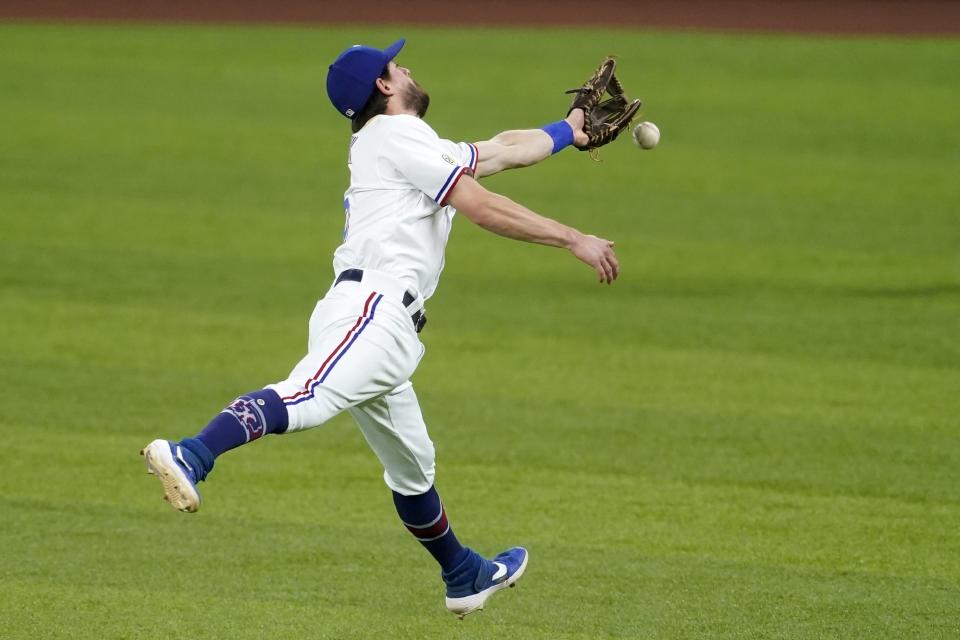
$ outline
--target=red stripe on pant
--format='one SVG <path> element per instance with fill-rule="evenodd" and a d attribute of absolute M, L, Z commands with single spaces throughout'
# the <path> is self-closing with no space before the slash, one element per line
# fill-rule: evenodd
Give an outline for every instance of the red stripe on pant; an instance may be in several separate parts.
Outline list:
<path fill-rule="evenodd" d="M 291 395 L 281 398 L 285 402 L 296 399 L 301 396 L 306 395 L 310 393 L 310 385 L 320 377 L 327 365 L 347 342 L 367 315 L 370 302 L 377 294 L 377 292 L 372 292 L 365 302 L 362 314 L 358 317 L 356 323 L 347 333 L 343 339 L 324 361 L 314 375 L 309 378 L 304 385 L 303 389 Z"/>

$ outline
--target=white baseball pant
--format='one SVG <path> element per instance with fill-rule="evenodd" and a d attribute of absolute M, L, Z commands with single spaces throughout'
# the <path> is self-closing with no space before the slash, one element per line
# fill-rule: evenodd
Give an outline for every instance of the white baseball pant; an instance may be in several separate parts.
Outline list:
<path fill-rule="evenodd" d="M 317 303 L 309 322 L 308 353 L 294 368 L 286 380 L 267 386 L 279 394 L 287 408 L 289 423 L 287 433 L 319 426 L 346 409 L 355 419 L 368 443 L 383 465 L 385 482 L 393 490 L 404 495 L 424 494 L 434 483 L 434 450 L 410 379 L 425 350 L 414 328 L 410 313 L 423 305 L 419 297 L 409 310 L 401 304 L 405 288 L 398 280 L 378 272 L 366 270 L 362 282 L 345 281 L 336 285 Z"/>

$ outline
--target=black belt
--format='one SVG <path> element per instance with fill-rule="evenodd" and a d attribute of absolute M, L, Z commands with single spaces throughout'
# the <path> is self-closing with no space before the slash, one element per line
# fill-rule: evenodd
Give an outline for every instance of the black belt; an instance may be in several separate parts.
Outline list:
<path fill-rule="evenodd" d="M 347 269 L 340 273 L 336 279 L 334 287 L 344 281 L 348 281 L 361 282 L 363 277 L 363 269 L 351 268 L 353 269 Z M 416 310 L 411 316 L 416 332 L 420 333 L 427 322 L 427 318 L 423 310 Z M 402 301 L 403 306 L 407 307 L 416 300 L 416 295 L 409 290 L 404 293 Z"/>

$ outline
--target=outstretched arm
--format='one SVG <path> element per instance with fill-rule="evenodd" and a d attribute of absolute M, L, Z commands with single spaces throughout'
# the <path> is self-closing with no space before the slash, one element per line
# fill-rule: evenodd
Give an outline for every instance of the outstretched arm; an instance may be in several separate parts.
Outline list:
<path fill-rule="evenodd" d="M 476 143 L 479 159 L 476 174 L 478 178 L 494 174 L 507 169 L 530 166 L 543 160 L 553 152 L 554 140 L 542 129 L 531 129 L 529 130 L 512 130 L 503 132 L 489 140 Z M 573 132 L 573 144 L 581 146 L 587 143 L 587 136 L 583 132 L 584 112 L 579 109 L 573 109 L 565 120 Z"/>
<path fill-rule="evenodd" d="M 506 197 L 487 190 L 475 180 L 465 175 L 458 181 L 447 201 L 474 223 L 487 230 L 507 238 L 568 249 L 577 258 L 595 269 L 601 283 L 611 284 L 619 275 L 619 265 L 613 250 L 613 242 L 590 235 L 586 235 L 575 229 L 540 215 Z"/>

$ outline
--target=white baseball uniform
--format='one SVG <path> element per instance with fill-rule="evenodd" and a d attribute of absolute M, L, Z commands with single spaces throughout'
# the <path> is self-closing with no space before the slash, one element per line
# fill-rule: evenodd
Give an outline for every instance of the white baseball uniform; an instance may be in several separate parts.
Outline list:
<path fill-rule="evenodd" d="M 336 283 L 317 304 L 309 322 L 308 352 L 284 381 L 269 386 L 282 397 L 289 416 L 288 432 L 319 426 L 343 410 L 349 410 L 384 467 L 386 485 L 405 496 L 425 493 L 434 483 L 434 450 L 410 378 L 425 351 L 411 317 L 436 290 L 444 262 L 444 253 L 455 211 L 444 203 L 462 175 L 475 172 L 478 160 L 476 145 L 441 139 L 423 120 L 411 115 L 378 115 L 350 139 L 348 162 L 351 178 L 344 200 L 346 219 L 343 242 L 333 254 L 335 275 L 354 268 L 363 270 L 362 280 Z M 405 307 L 404 294 L 414 301 Z"/>

